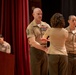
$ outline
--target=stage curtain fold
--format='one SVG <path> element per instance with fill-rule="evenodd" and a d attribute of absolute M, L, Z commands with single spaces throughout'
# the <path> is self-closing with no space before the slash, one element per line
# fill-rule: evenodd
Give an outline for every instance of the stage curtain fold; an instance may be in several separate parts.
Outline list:
<path fill-rule="evenodd" d="M 15 75 L 30 75 L 30 71 L 29 58 L 28 42 L 26 35 L 26 28 L 29 22 L 29 11 L 28 4 L 28 0 L 1 0 L 0 3 L 1 1 L 0 5 L 1 3 L 0 12 L 1 10 L 0 15 L 0 25 L 1 23 L 0 28 L 2 30 L 0 30 L 2 34 L 3 35 L 5 40 L 9 43 L 10 43 L 11 47 L 11 54 L 14 54 L 15 56 Z"/>

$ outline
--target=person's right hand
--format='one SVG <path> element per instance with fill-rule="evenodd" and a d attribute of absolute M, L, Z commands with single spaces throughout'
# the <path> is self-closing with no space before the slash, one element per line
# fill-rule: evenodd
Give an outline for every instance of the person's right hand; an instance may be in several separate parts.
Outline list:
<path fill-rule="evenodd" d="M 43 52 L 44 50 L 47 54 L 48 48 L 43 46 Z"/>

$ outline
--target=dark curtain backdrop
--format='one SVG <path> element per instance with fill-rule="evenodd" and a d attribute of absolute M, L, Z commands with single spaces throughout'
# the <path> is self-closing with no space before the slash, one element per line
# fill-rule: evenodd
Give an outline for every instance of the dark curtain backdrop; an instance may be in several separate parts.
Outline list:
<path fill-rule="evenodd" d="M 61 0 L 61 3 L 62 7 L 61 5 L 62 9 L 61 10 L 65 18 L 66 24 L 66 28 L 68 26 L 67 19 L 68 21 L 68 16 L 71 15 L 76 15 L 76 0 Z"/>
<path fill-rule="evenodd" d="M 28 0 L 0 0 L 0 31 L 4 37 L 5 40 L 11 44 L 12 53 L 11 51 L 11 53 L 15 55 L 15 75 L 30 75 L 29 57 L 28 44 L 26 36 L 26 28 L 28 24 L 28 18 L 29 18 L 28 14 L 29 16 L 28 12 L 29 14 L 28 7 Z"/>
<path fill-rule="evenodd" d="M 61 0 L 47 0 L 49 1 L 45 0 L 41 0 L 42 4 L 43 17 L 43 21 L 44 21 L 50 24 L 50 20 L 53 14 L 57 12 L 60 12 L 61 10 Z"/>
<path fill-rule="evenodd" d="M 43 16 L 43 21 L 44 21 L 50 24 L 50 19 L 53 14 L 57 12 L 62 13 L 64 17 L 66 22 L 66 26 L 68 26 L 67 19 L 68 21 L 68 16 L 71 15 L 76 15 L 76 0 L 47 0 L 49 1 L 45 0 L 41 0 L 42 4 Z"/>

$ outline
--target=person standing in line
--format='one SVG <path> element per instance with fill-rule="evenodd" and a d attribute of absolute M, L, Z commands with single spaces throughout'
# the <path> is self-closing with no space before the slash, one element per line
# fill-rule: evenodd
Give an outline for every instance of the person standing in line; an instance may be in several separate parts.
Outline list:
<path fill-rule="evenodd" d="M 5 41 L 4 40 L 4 36 L 3 38 L 2 34 L 0 34 L 0 51 L 3 52 L 7 53 L 11 53 L 11 48 L 10 44 Z"/>
<path fill-rule="evenodd" d="M 66 47 L 68 54 L 68 75 L 76 75 L 76 16 L 74 15 L 70 15 L 68 21 L 69 25 L 70 26 L 66 27 L 66 31 L 67 30 L 69 34 L 68 38 L 66 42 Z"/>
<path fill-rule="evenodd" d="M 43 36 L 42 40 L 43 39 L 44 39 L 48 38 L 46 37 L 49 36 L 49 40 L 51 44 L 50 45 L 48 49 L 49 64 L 49 75 L 67 75 L 68 65 L 68 58 L 66 49 L 65 44 L 66 41 L 68 37 L 68 32 L 65 28 L 64 30 L 65 23 L 63 15 L 59 13 L 55 13 L 52 17 L 50 21 L 51 25 L 51 28 L 47 29 L 47 30 Z"/>
<path fill-rule="evenodd" d="M 42 21 L 42 10 L 39 8 L 35 8 L 33 11 L 33 15 L 34 19 L 28 26 L 26 30 L 28 41 L 28 42 L 30 46 L 30 61 L 31 71 L 32 75 L 48 75 L 48 56 L 46 52 L 47 50 L 47 48 L 42 45 L 41 46 L 42 42 L 41 39 L 43 35 L 48 28 L 50 28 L 49 24 L 46 23 Z"/>

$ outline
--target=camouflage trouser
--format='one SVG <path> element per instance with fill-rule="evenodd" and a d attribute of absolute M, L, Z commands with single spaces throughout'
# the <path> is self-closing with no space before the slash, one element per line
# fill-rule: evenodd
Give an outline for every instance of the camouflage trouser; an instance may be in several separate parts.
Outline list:
<path fill-rule="evenodd" d="M 44 51 L 37 49 L 33 47 L 31 47 L 30 50 L 30 59 L 31 71 L 32 75 L 48 75 L 48 56 Z"/>

